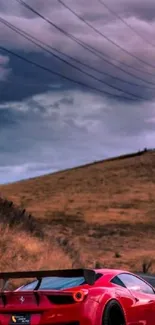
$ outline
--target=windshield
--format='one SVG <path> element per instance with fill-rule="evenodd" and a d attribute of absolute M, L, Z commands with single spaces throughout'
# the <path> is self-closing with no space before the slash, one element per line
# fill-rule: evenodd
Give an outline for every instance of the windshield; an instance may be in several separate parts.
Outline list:
<path fill-rule="evenodd" d="M 85 281 L 84 277 L 69 278 L 63 277 L 46 277 L 48 278 L 43 278 L 41 284 L 39 288 L 39 290 L 61 290 L 75 287 L 81 285 L 85 283 Z M 19 289 L 20 291 L 27 290 L 34 290 L 38 282 L 37 280 L 25 285 Z"/>

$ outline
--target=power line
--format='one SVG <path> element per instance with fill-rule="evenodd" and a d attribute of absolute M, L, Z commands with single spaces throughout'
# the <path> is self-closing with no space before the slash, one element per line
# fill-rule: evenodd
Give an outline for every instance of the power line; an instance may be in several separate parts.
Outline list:
<path fill-rule="evenodd" d="M 108 41 L 109 42 L 127 54 L 132 57 L 136 59 L 140 62 L 147 65 L 148 66 L 155 69 L 155 66 L 151 64 L 150 64 L 134 55 L 135 54 L 130 53 L 129 51 L 125 49 L 117 43 L 101 32 L 91 24 L 78 14 L 72 9 L 61 0 L 56 0 L 60 3 L 74 15 L 88 26 L 98 34 Z"/>
<path fill-rule="evenodd" d="M 102 52 L 89 45 L 85 43 L 66 31 L 55 24 L 50 20 L 41 14 L 33 8 L 27 4 L 22 0 L 15 0 L 19 3 L 37 15 L 48 23 L 52 26 L 54 27 L 66 36 L 68 37 L 84 48 L 86 49 L 93 54 L 101 59 L 105 62 L 111 65 L 127 74 L 144 82 L 148 82 L 148 83 L 152 84 L 152 83 L 143 79 L 139 77 L 134 75 L 134 74 L 127 71 L 119 67 L 108 60 L 106 60 L 103 56 L 109 57 Z M 149 72 L 134 67 L 134 70 L 139 71 L 144 73 L 155 77 L 155 75 Z M 118 60 L 112 58 L 112 60 L 117 62 L 123 65 L 133 69 L 133 67 Z M 99 55 L 100 54 L 102 55 Z"/>
<path fill-rule="evenodd" d="M 154 87 L 152 87 L 144 85 L 137 84 L 133 82 L 128 81 L 119 77 L 114 76 L 104 71 L 99 70 L 71 56 L 49 45 L 33 36 L 27 32 L 13 25 L 7 21 L 1 18 L 1 22 L 7 25 L 8 24 L 9 26 L 26 35 L 38 42 L 50 49 L 51 49 L 60 54 L 63 55 L 69 59 L 73 60 L 77 63 L 83 65 L 83 66 L 92 70 L 102 75 L 105 75 L 115 80 L 122 81 L 120 82 L 126 83 L 132 86 L 136 86 L 144 88 L 144 87 L 150 89 L 154 89 Z M 155 83 L 151 83 L 154 85 L 155 87 Z"/>
<path fill-rule="evenodd" d="M 66 36 L 71 39 L 75 42 L 81 46 L 85 49 L 92 53 L 103 61 L 113 66 L 117 69 L 141 81 L 149 84 L 153 85 L 155 84 L 150 81 L 147 81 L 144 79 L 135 75 L 132 73 L 125 70 L 111 62 L 103 57 L 103 53 L 100 55 L 95 52 L 99 52 L 97 49 L 93 50 L 92 51 L 93 47 L 86 44 L 71 34 L 67 32 L 63 29 L 58 26 L 50 20 L 41 14 L 33 8 L 27 4 L 22 0 L 15 0 L 26 8 L 34 13 L 52 26 L 58 30 Z M 147 73 L 146 71 L 145 73 Z"/>
<path fill-rule="evenodd" d="M 152 87 L 144 85 L 137 84 L 133 82 L 128 81 L 119 77 L 114 76 L 108 73 L 95 68 L 69 55 L 53 47 L 38 39 L 22 29 L 19 28 L 13 25 L 4 19 L 0 18 L 0 22 L 1 22 L 7 26 L 13 29 L 16 29 L 16 32 L 19 31 L 19 34 L 23 34 L 26 35 L 32 39 L 38 42 L 44 46 L 45 46 L 51 50 L 51 49 L 60 54 L 66 57 L 67 58 L 72 60 L 79 64 L 83 65 L 83 66 L 92 70 L 102 75 L 108 76 L 109 77 L 115 80 L 122 81 L 120 82 L 126 83 L 132 86 L 136 86 L 144 88 L 144 87 L 150 89 L 154 89 L 154 87 Z M 155 87 L 155 82 L 154 85 Z"/>
<path fill-rule="evenodd" d="M 19 28 L 17 28 L 13 25 L 8 22 L 0 17 L 0 22 L 2 23 L 9 28 L 14 31 L 18 34 L 20 35 L 34 44 L 48 53 L 52 55 L 52 56 L 77 70 L 99 82 L 100 82 L 107 86 L 112 88 L 113 89 L 120 91 L 128 95 L 130 95 L 138 99 L 142 99 L 146 100 L 146 98 L 145 98 L 124 90 L 123 89 L 112 85 L 98 78 L 97 78 L 91 74 L 86 72 L 80 68 L 79 68 L 65 60 L 59 57 L 59 56 L 48 50 L 46 48 L 34 41 L 33 40 L 31 35 L 29 33 L 30 37 L 26 36 Z"/>
<path fill-rule="evenodd" d="M 152 73 L 148 71 L 144 70 L 141 69 L 137 67 L 133 67 L 133 66 L 123 62 L 115 58 L 112 58 L 108 53 L 108 55 L 99 50 L 95 48 L 91 45 L 89 45 L 71 34 L 66 35 L 69 37 L 69 35 L 75 38 L 73 39 L 78 42 L 77 43 L 88 50 L 91 50 L 92 53 L 96 55 L 96 53 L 98 53 L 102 55 L 102 58 L 106 57 L 106 58 L 110 59 L 109 58 L 113 61 L 117 63 L 121 64 L 121 65 L 134 70 L 140 72 L 147 74 L 151 76 L 155 77 L 155 74 Z M 107 61 L 109 62 L 108 64 L 114 65 L 111 61 Z M 128 72 L 124 70 L 121 70 L 124 72 L 128 74 Z M 117 67 L 116 64 L 115 67 Z M 136 76 L 135 76 L 136 78 L 138 77 Z M 17 1 L 19 0 L 15 0 Z M 100 57 L 101 59 L 101 56 Z"/>
<path fill-rule="evenodd" d="M 78 81 L 75 80 L 71 78 L 59 73 L 52 70 L 33 61 L 26 58 L 12 51 L 7 49 L 4 47 L 0 46 L 0 50 L 4 51 L 24 61 L 37 67 L 53 75 L 55 75 L 81 86 L 83 86 L 101 93 L 115 98 L 123 99 L 132 101 L 136 101 L 135 99 L 127 97 L 121 96 L 114 94 L 112 94 L 106 91 L 98 89 L 98 88 L 90 86 L 82 82 Z"/>
<path fill-rule="evenodd" d="M 106 3 L 101 0 L 96 0 L 101 4 L 110 12 L 115 16 L 121 21 L 131 30 L 137 35 L 144 41 L 150 45 L 155 48 L 155 44 L 154 44 L 150 42 L 140 34 L 136 31 L 138 30 L 135 30 L 133 26 L 126 22 L 123 18 L 110 8 L 109 7 Z"/>
<path fill-rule="evenodd" d="M 133 66 L 123 62 L 115 58 L 115 59 L 111 57 L 112 56 L 106 54 L 95 48 L 91 45 L 89 45 L 86 43 L 80 40 L 74 36 L 74 39 L 78 41 L 78 44 L 80 41 L 80 45 L 84 47 L 85 49 L 87 45 L 87 50 L 92 50 L 89 52 L 91 52 L 96 55 L 96 53 L 100 53 L 98 54 L 102 55 L 103 61 L 104 57 L 105 57 L 109 59 L 109 58 L 113 61 L 117 63 L 121 64 L 121 65 L 134 70 L 140 72 L 147 74 L 150 76 L 151 76 L 155 77 L 155 74 L 152 73 L 148 71 L 144 70 L 141 69 L 137 67 L 133 67 Z M 118 68 L 119 70 L 119 68 L 110 61 L 108 61 L 109 63 L 107 64 L 110 64 Z M 128 72 L 124 70 L 120 69 L 124 72 L 128 74 Z M 137 78 L 137 76 L 134 77 Z M 101 56 L 100 57 L 101 59 Z"/>
<path fill-rule="evenodd" d="M 34 13 L 47 22 L 64 34 L 71 39 L 95 55 L 103 60 L 103 55 L 109 58 L 109 55 L 107 55 L 104 53 L 85 43 L 77 38 L 71 34 L 67 32 L 55 24 L 50 20 L 41 14 L 33 8 L 27 4 L 22 0 L 14 0 L 16 1 Z M 132 66 L 126 63 L 124 63 L 115 58 L 111 58 L 113 61 L 118 63 L 124 66 L 135 70 L 136 71 L 144 73 L 152 76 L 155 77 L 155 75 L 150 72 Z M 111 62 L 107 60 L 105 62 L 112 65 L 116 68 L 119 69 L 124 72 L 131 75 L 131 74 L 124 70 L 118 67 Z M 96 54 L 97 53 L 98 53 L 102 55 L 102 58 Z M 139 78 L 138 77 L 132 74 L 135 78 Z M 146 82 L 145 80 L 144 82 Z"/>
<path fill-rule="evenodd" d="M 136 86 L 142 88 L 154 89 L 155 87 L 151 87 L 146 85 L 139 84 L 125 80 L 125 79 L 111 75 L 110 73 L 100 70 L 78 59 L 76 59 L 73 57 L 45 43 L 39 40 L 33 36 L 32 37 L 32 38 L 38 41 L 42 44 L 47 47 L 64 56 L 70 60 L 72 60 L 79 64 L 96 72 L 102 75 L 104 75 L 110 77 L 112 79 L 117 80 L 130 85 L 132 86 Z M 151 84 L 155 86 L 155 83 L 153 83 Z M 145 82 L 146 84 L 146 81 Z"/>

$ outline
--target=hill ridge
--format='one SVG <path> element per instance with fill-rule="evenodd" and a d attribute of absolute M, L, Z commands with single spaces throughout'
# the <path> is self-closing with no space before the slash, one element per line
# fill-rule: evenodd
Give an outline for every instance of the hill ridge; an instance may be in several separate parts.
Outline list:
<path fill-rule="evenodd" d="M 142 150 L 137 151 L 139 152 L 133 152 L 112 157 L 95 161 L 93 161 L 89 163 L 84 164 L 73 167 L 68 168 L 59 170 L 48 174 L 44 174 L 37 176 L 24 179 L 19 180 L 14 182 L 4 184 L 0 184 L 0 186 L 7 186 L 13 184 L 22 182 L 26 182 L 28 180 L 32 180 L 37 178 L 37 179 L 41 178 L 45 176 L 52 175 L 54 175 L 62 173 L 69 171 L 86 168 L 90 166 L 96 165 L 100 164 L 104 162 L 109 162 L 113 161 L 122 160 L 134 157 L 140 156 L 146 153 L 151 152 L 155 152 L 155 150 L 154 148 L 150 149 L 145 148 Z"/>

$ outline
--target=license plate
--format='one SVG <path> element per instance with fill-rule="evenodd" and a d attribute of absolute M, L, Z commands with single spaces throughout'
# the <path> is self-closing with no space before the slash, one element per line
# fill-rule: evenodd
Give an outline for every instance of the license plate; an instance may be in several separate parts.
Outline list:
<path fill-rule="evenodd" d="M 10 325 L 20 324 L 23 325 L 21 324 L 25 325 L 29 325 L 30 323 L 30 315 L 28 314 L 19 314 L 21 315 L 17 314 L 15 314 L 11 316 L 11 320 Z"/>

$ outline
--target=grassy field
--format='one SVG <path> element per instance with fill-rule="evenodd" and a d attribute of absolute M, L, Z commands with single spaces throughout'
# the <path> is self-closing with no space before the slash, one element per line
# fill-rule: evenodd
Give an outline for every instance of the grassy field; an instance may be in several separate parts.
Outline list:
<path fill-rule="evenodd" d="M 144 260 L 155 260 L 155 151 L 147 151 L 143 153 L 100 162 L 81 167 L 7 185 L 0 185 L 0 196 L 14 202 L 17 207 L 8 204 L 7 217 L 1 218 L 0 239 L 1 269 L 21 269 L 75 267 L 84 266 L 91 267 L 97 265 L 108 267 L 119 267 L 135 271 L 141 271 Z M 1 213 L 6 216 L 6 206 Z M 151 271 L 155 271 L 155 263 L 153 263 Z M 1 200 L 0 208 L 5 202 Z M 26 209 L 27 213 L 22 209 Z"/>

